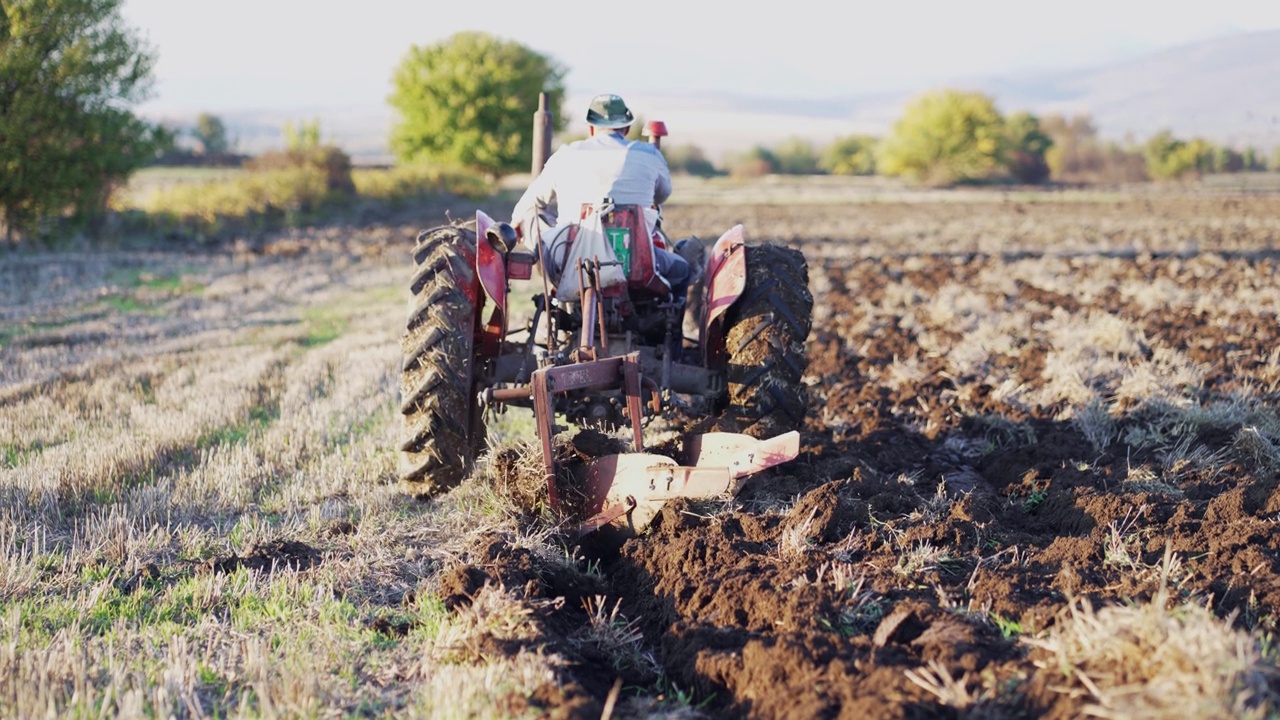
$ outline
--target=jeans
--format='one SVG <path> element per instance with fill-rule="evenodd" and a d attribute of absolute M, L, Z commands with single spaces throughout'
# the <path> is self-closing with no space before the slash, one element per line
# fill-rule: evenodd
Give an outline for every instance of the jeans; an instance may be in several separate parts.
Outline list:
<path fill-rule="evenodd" d="M 654 246 L 655 265 L 658 272 L 670 284 L 673 297 L 682 303 L 686 297 L 692 274 L 692 270 L 688 262 L 682 257 L 676 253 L 661 249 Z"/>

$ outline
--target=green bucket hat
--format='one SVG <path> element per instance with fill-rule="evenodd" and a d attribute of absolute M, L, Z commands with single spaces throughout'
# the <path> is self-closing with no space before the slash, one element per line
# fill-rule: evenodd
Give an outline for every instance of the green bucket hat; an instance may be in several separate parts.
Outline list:
<path fill-rule="evenodd" d="M 609 94 L 602 94 L 593 98 L 588 108 L 586 119 L 588 124 L 595 127 L 610 129 L 625 127 L 633 123 L 634 116 L 620 96 Z"/>

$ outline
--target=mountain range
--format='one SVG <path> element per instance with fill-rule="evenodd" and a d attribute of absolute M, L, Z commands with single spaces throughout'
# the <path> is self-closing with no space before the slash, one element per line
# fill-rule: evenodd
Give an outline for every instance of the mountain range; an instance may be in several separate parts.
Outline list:
<path fill-rule="evenodd" d="M 1140 141 L 1165 128 L 1180 137 L 1198 136 L 1239 148 L 1253 146 L 1267 151 L 1280 145 L 1280 29 L 1232 35 L 1170 48 L 1125 61 L 1084 68 L 1046 72 L 1016 70 L 994 77 L 958 78 L 947 86 L 988 93 L 1005 113 L 1028 109 L 1037 115 L 1090 113 L 1102 137 Z M 855 94 L 824 98 L 786 98 L 715 94 L 642 94 L 627 98 L 640 117 L 665 121 L 672 134 L 667 143 L 699 145 L 713 160 L 756 144 L 771 144 L 795 136 L 821 144 L 842 135 L 857 133 L 885 134 L 909 101 L 927 87 L 893 93 Z M 255 153 L 282 145 L 282 127 L 289 122 L 319 118 L 325 138 L 344 147 L 359 162 L 387 161 L 386 139 L 394 119 L 389 106 L 334 108 L 301 108 L 294 112 L 227 111 L 221 114 L 241 152 Z M 570 91 L 565 103 L 568 108 L 585 107 L 590 97 Z M 192 118 L 167 117 L 168 123 L 190 123 Z M 581 132 L 580 123 L 571 121 L 570 132 Z"/>

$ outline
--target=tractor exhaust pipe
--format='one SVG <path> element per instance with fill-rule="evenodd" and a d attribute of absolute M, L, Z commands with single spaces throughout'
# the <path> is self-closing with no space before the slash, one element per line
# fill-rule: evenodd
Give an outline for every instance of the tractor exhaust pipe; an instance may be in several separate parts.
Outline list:
<path fill-rule="evenodd" d="M 551 153 L 552 131 L 553 114 L 548 110 L 548 94 L 542 91 L 539 95 L 539 108 L 534 114 L 532 167 L 531 171 L 533 176 L 537 177 L 543 169 Z"/>

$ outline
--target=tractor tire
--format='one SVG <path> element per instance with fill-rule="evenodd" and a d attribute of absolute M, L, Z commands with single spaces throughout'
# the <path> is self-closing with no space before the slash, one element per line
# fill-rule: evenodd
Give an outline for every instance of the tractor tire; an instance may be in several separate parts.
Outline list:
<path fill-rule="evenodd" d="M 402 343 L 401 412 L 405 421 L 399 471 L 402 491 L 418 497 L 431 497 L 453 488 L 462 481 L 485 442 L 483 418 L 473 389 L 474 343 L 477 309 L 464 288 L 475 282 L 475 230 L 464 226 L 447 226 L 424 232 L 413 252 L 416 268 L 411 286 L 413 298 Z"/>
<path fill-rule="evenodd" d="M 762 439 L 801 428 L 808 408 L 808 395 L 802 379 L 806 369 L 805 342 L 812 325 L 813 298 L 808 286 L 808 269 L 803 254 L 794 249 L 768 244 L 744 246 L 747 275 L 744 292 L 726 314 L 726 334 L 728 401 L 722 418 L 738 431 Z"/>

